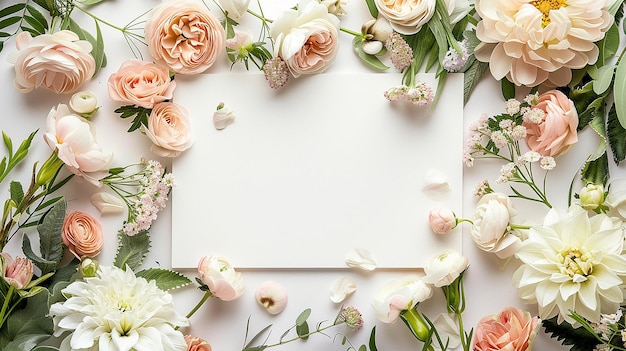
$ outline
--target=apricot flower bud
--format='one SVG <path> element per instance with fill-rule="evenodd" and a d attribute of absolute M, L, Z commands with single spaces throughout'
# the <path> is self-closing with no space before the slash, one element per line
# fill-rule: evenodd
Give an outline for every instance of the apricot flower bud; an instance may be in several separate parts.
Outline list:
<path fill-rule="evenodd" d="M 265 281 L 257 290 L 255 296 L 258 303 L 266 309 L 268 313 L 275 315 L 283 311 L 288 301 L 288 297 L 286 289 L 278 283 L 273 281 Z"/>

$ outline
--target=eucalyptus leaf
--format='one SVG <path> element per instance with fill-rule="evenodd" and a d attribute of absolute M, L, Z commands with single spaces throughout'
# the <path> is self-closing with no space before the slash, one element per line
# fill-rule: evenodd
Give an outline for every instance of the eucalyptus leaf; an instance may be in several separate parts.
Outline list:
<path fill-rule="evenodd" d="M 309 326 L 307 322 L 305 320 L 305 322 L 296 326 L 296 332 L 298 336 L 301 340 L 307 340 L 309 336 Z"/>
<path fill-rule="evenodd" d="M 114 265 L 119 268 L 125 269 L 127 266 L 134 270 L 142 264 L 151 247 L 150 239 L 147 231 L 142 231 L 130 237 L 120 230 L 118 234 L 118 247 L 114 261 Z"/>
<path fill-rule="evenodd" d="M 306 322 L 309 317 L 311 313 L 311 309 L 309 307 L 302 312 L 300 314 L 297 318 L 296 321 L 296 326 L 302 325 L 302 324 L 306 323 Z"/>
<path fill-rule="evenodd" d="M 621 125 L 626 128 L 626 79 L 622 79 L 626 76 L 626 59 L 622 58 L 619 62 L 614 76 L 622 78 L 615 80 L 613 90 L 615 107 L 618 119 Z"/>
<path fill-rule="evenodd" d="M 185 276 L 177 272 L 171 270 L 158 268 L 152 268 L 140 271 L 136 273 L 136 276 L 145 278 L 145 279 L 154 281 L 159 289 L 166 291 L 182 287 L 189 285 L 192 281 Z"/>
<path fill-rule="evenodd" d="M 596 77 L 593 82 L 593 89 L 596 94 L 600 95 L 607 91 L 612 83 L 614 74 L 617 66 L 611 65 L 605 65 L 598 69 Z"/>

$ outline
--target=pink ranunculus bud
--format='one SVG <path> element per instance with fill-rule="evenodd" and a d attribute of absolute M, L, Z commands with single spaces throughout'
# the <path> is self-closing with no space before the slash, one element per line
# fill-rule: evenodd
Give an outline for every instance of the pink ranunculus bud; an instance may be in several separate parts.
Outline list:
<path fill-rule="evenodd" d="M 457 220 L 454 212 L 447 208 L 437 207 L 439 208 L 433 208 L 429 213 L 429 218 L 428 218 L 430 226 L 433 232 L 437 234 L 446 234 L 456 227 L 457 223 Z"/>
<path fill-rule="evenodd" d="M 2 252 L 0 255 L 0 265 L 2 276 L 8 284 L 17 289 L 22 289 L 28 285 L 33 277 L 34 269 L 33 264 L 29 259 L 21 257 L 14 259 L 6 252 Z"/>
<path fill-rule="evenodd" d="M 198 273 L 201 281 L 206 284 L 213 295 L 221 300 L 226 301 L 235 300 L 243 294 L 244 290 L 244 283 L 241 273 L 236 271 L 228 259 L 220 256 L 203 256 L 199 262 L 198 267 Z"/>

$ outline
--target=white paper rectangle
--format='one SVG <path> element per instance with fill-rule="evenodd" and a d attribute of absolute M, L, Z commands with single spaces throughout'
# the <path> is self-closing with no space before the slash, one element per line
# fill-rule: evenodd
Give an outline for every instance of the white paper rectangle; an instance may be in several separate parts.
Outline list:
<path fill-rule="evenodd" d="M 262 75 L 229 73 L 182 77 L 186 81 L 177 87 L 175 101 L 189 109 L 196 140 L 193 147 L 172 161 L 177 184 L 172 193 L 172 266 L 178 268 L 195 267 L 202 256 L 213 254 L 226 256 L 239 268 L 345 268 L 345 254 L 356 248 L 368 249 L 381 268 L 403 268 L 422 267 L 431 256 L 446 247 L 461 251 L 461 231 L 443 237 L 433 234 L 428 226 L 428 211 L 435 206 L 447 206 L 460 215 L 462 205 L 463 75 L 450 75 L 435 110 L 431 112 L 429 107 L 417 107 L 406 102 L 388 102 L 383 95 L 384 90 L 401 83 L 400 74 L 325 74 L 293 79 L 283 88 L 275 90 L 268 87 Z M 451 190 L 441 198 L 428 197 L 424 192 L 425 178 L 429 170 L 439 172 L 447 177 Z M 212 115 L 220 101 L 235 110 L 236 122 L 220 132 L 213 127 Z M 437 81 L 431 73 L 419 76 L 435 89 Z"/>

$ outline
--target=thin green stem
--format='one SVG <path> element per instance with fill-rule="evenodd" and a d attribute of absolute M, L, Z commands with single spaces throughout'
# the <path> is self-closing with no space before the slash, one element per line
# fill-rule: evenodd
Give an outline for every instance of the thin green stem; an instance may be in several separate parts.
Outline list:
<path fill-rule="evenodd" d="M 120 27 L 97 16 L 92 13 L 86 9 L 74 3 L 74 7 L 78 9 L 95 20 L 96 21 L 108 26 L 130 36 L 131 36 L 142 41 L 146 38 L 136 33 L 129 31 L 127 27 Z"/>
<path fill-rule="evenodd" d="M 6 296 L 1 310 L 0 311 L 0 329 L 8 318 L 8 314 L 6 314 L 10 300 L 11 300 L 13 293 L 15 289 L 13 285 L 9 285 L 9 290 Z"/>
<path fill-rule="evenodd" d="M 262 15 L 257 13 L 254 11 L 250 9 L 247 9 L 247 12 L 264 22 L 272 23 L 274 21 L 272 20 L 267 18 Z"/>
<path fill-rule="evenodd" d="M 284 340 L 282 340 L 276 343 L 262 346 L 264 349 L 272 347 L 280 346 L 297 340 L 304 339 L 308 338 L 310 336 L 318 333 L 322 333 L 322 332 L 331 328 L 346 323 L 344 322 L 340 322 L 338 323 L 336 322 L 332 324 L 322 328 L 319 328 L 313 331 L 309 332 L 305 334 L 299 335 L 290 339 Z"/>
<path fill-rule="evenodd" d="M 207 290 L 201 299 L 194 307 L 186 316 L 186 318 L 190 318 L 211 296 L 213 296 L 214 295 L 210 292 L 212 291 Z"/>
<path fill-rule="evenodd" d="M 361 33 L 344 27 L 340 27 L 340 31 L 341 31 L 354 36 L 356 37 L 365 38 L 365 35 Z"/>

